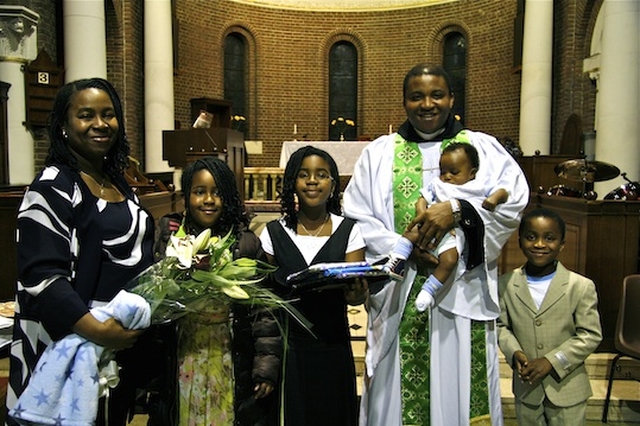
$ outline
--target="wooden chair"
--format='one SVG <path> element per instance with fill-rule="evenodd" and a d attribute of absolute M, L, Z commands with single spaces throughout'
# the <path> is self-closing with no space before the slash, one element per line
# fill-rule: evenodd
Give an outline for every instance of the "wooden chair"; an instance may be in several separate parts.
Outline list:
<path fill-rule="evenodd" d="M 622 292 L 614 339 L 614 344 L 615 348 L 618 352 L 612 362 L 609 374 L 609 382 L 603 410 L 602 422 L 607 424 L 608 411 L 614 374 L 618 360 L 624 356 L 640 360 L 640 274 L 635 274 L 626 276 L 623 281 Z"/>

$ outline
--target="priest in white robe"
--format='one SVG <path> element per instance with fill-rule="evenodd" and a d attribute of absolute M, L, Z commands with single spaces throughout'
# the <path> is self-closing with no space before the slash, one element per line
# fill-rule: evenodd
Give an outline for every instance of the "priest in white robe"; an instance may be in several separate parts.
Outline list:
<path fill-rule="evenodd" d="M 497 261 L 502 247 L 518 225 L 521 212 L 529 201 L 529 185 L 518 164 L 493 136 L 465 129 L 464 134 L 479 152 L 480 162 L 475 184 L 487 188 L 505 188 L 509 194 L 508 200 L 491 212 L 480 208 L 485 194 L 482 190 L 468 193 L 461 188 L 452 201 L 434 204 L 419 218 L 424 241 L 416 246 L 406 264 L 403 281 L 370 288 L 368 303 L 368 321 L 365 383 L 360 412 L 360 425 L 368 426 L 433 425 L 468 425 L 471 418 L 487 417 L 494 426 L 503 424 L 500 400 L 497 343 L 495 321 L 500 312 L 497 296 Z M 412 194 L 403 202 L 400 197 L 414 193 L 439 175 L 440 146 L 443 140 L 454 139 L 463 128 L 450 112 L 454 98 L 447 73 L 440 67 L 421 63 L 407 74 L 404 84 L 404 104 L 408 119 L 395 134 L 382 136 L 369 144 L 356 163 L 353 175 L 344 195 L 344 214 L 358 221 L 367 245 L 367 261 L 374 263 L 388 256 L 400 238 L 403 229 L 413 218 L 400 218 L 400 204 L 414 199 Z M 422 314 L 423 326 L 407 325 L 414 301 L 412 297 L 423 283 L 417 271 L 437 260 L 425 251 L 428 241 L 439 239 L 455 225 L 459 238 L 459 260 L 453 283 L 438 292 L 435 307 Z M 485 371 L 478 373 L 473 360 L 472 337 L 480 326 L 482 363 Z M 409 330 L 409 339 L 426 344 L 426 348 L 403 344 L 403 328 Z M 420 382 L 419 373 L 426 373 L 426 382 L 410 388 L 411 382 Z M 473 387 L 477 381 L 485 390 L 476 394 Z M 421 361 L 427 371 L 418 371 Z"/>

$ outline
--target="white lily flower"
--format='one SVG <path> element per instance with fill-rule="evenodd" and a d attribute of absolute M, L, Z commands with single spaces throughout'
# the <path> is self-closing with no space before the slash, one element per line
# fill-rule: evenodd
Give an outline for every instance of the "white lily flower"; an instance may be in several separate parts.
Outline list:
<path fill-rule="evenodd" d="M 167 247 L 166 252 L 166 257 L 173 257 L 177 258 L 181 267 L 186 269 L 191 267 L 193 258 L 195 242 L 195 238 L 190 235 L 183 237 L 177 237 L 172 235 L 170 238 L 170 243 Z"/>
<path fill-rule="evenodd" d="M 194 253 L 198 253 L 207 249 L 209 245 L 210 241 L 211 234 L 211 230 L 212 229 L 208 228 L 203 231 L 195 238 L 194 247 Z"/>

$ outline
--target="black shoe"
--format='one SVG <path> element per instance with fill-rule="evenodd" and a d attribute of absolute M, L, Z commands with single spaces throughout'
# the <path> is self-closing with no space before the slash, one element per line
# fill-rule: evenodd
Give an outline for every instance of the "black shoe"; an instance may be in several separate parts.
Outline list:
<path fill-rule="evenodd" d="M 395 274 L 401 277 L 404 276 L 405 259 L 402 259 L 391 255 L 388 259 L 384 265 L 382 269 L 392 274 Z"/>

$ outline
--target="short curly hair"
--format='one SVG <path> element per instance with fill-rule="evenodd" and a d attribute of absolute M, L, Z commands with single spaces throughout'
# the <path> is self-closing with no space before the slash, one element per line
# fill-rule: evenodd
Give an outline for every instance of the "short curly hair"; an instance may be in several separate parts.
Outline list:
<path fill-rule="evenodd" d="M 424 75 L 432 75 L 440 77 L 444 79 L 448 89 L 450 93 L 448 94 L 453 94 L 452 83 L 451 77 L 447 71 L 441 66 L 436 64 L 426 63 L 420 63 L 413 67 L 405 76 L 403 83 L 403 98 L 407 99 L 406 98 L 407 91 L 409 84 L 409 82 L 412 78 L 417 77 Z"/>
<path fill-rule="evenodd" d="M 449 152 L 452 152 L 458 149 L 462 149 L 465 153 L 472 168 L 479 169 L 480 165 L 479 156 L 477 149 L 469 143 L 463 142 L 454 142 L 449 144 L 442 150 L 442 154 Z"/>
<path fill-rule="evenodd" d="M 519 225 L 519 236 L 523 235 L 525 228 L 529 223 L 532 220 L 536 218 L 545 218 L 554 221 L 558 225 L 560 232 L 561 236 L 561 240 L 564 241 L 566 232 L 566 225 L 564 221 L 560 215 L 556 212 L 547 208 L 536 208 L 529 211 L 524 214 Z"/>

